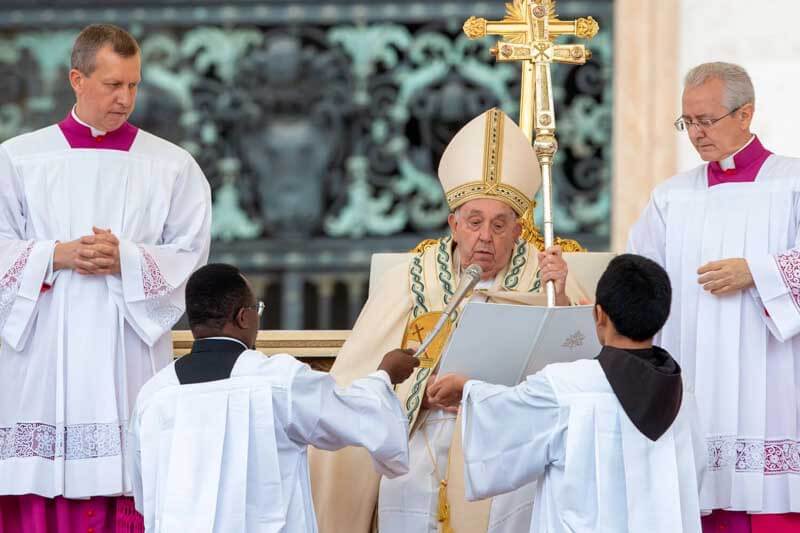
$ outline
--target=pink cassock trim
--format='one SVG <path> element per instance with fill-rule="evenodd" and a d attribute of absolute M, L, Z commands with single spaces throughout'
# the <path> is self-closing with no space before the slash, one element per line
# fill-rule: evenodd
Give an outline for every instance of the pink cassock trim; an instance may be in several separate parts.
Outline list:
<path fill-rule="evenodd" d="M 719 184 L 735 182 L 754 182 L 762 166 L 766 160 L 773 153 L 764 148 L 757 136 L 751 143 L 740 152 L 734 156 L 734 160 L 735 168 L 727 171 L 722 170 L 718 162 L 715 161 L 708 164 L 707 171 L 708 186 L 712 187 Z"/>
<path fill-rule="evenodd" d="M 800 529 L 800 513 L 789 513 L 787 514 L 773 514 L 751 515 L 752 533 L 797 533 Z"/>
<path fill-rule="evenodd" d="M 70 112 L 58 125 L 72 149 L 103 149 L 123 151 L 129 151 L 132 145 L 135 140 L 139 130 L 128 122 L 126 122 L 118 129 L 96 137 L 92 136 L 91 129 L 79 123 L 73 118 Z"/>
<path fill-rule="evenodd" d="M 714 510 L 711 515 L 702 517 L 702 533 L 797 533 L 800 529 L 800 513 L 774 514 L 749 514 L 744 511 L 736 511 Z"/>
<path fill-rule="evenodd" d="M 96 496 L 86 500 L 67 499 L 62 497 L 48 498 L 32 494 L 15 496 L 0 496 L 0 533 L 49 533 L 62 532 L 113 533 L 144 533 L 143 517 L 135 511 L 133 499 L 129 497 L 110 497 Z"/>
<path fill-rule="evenodd" d="M 701 524 L 703 533 L 751 533 L 751 525 L 750 516 L 746 512 L 734 511 L 714 510 L 711 515 L 705 516 L 701 518 Z"/>

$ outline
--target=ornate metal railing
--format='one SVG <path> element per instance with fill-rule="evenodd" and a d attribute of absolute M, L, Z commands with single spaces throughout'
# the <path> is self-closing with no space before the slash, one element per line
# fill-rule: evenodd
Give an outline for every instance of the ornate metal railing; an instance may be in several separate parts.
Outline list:
<path fill-rule="evenodd" d="M 448 140 L 468 119 L 495 104 L 516 117 L 519 73 L 516 66 L 495 64 L 489 52 L 493 40 L 470 42 L 461 32 L 461 24 L 468 15 L 503 17 L 503 2 L 344 1 L 270 1 L 106 0 L 100 8 L 90 0 L 6 0 L 0 4 L 0 141 L 61 119 L 74 101 L 67 80 L 70 45 L 82 25 L 103 20 L 128 27 L 141 42 L 144 68 L 134 123 L 187 148 L 200 163 L 214 191 L 213 260 L 239 264 L 253 279 L 270 308 L 263 327 L 291 329 L 349 328 L 363 302 L 370 254 L 379 251 L 404 251 L 422 239 L 446 232 L 447 209 L 435 176 L 436 164 Z M 604 30 L 592 43 L 593 62 L 578 69 L 560 64 L 553 71 L 560 149 L 554 170 L 555 221 L 558 235 L 575 238 L 592 251 L 607 249 L 609 240 L 613 13 L 611 0 L 563 0 L 557 8 L 563 17 L 592 15 Z"/>

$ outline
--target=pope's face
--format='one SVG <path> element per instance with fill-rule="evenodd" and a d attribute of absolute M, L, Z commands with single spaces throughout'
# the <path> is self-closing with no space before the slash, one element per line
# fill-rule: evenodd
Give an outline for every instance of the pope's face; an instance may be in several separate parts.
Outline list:
<path fill-rule="evenodd" d="M 753 112 L 753 104 L 747 104 L 728 116 L 724 116 L 732 111 L 724 106 L 725 89 L 724 82 L 718 79 L 711 79 L 700 86 L 685 88 L 682 101 L 682 118 L 688 121 L 696 122 L 703 119 L 715 119 L 723 117 L 712 125 L 707 127 L 697 126 L 688 126 L 688 134 L 692 143 L 700 156 L 705 161 L 720 161 L 733 154 L 747 142 L 751 135 L 749 130 Z"/>
<path fill-rule="evenodd" d="M 461 262 L 461 267 L 465 268 L 471 264 L 476 263 L 483 269 L 483 280 L 492 279 L 509 264 L 516 241 L 520 237 L 522 229 L 515 212 L 506 204 L 498 200 L 486 199 L 476 199 L 465 203 L 454 213 L 449 216 L 448 221 L 454 240 L 457 244 Z"/>
<path fill-rule="evenodd" d="M 74 68 L 70 73 L 70 80 L 77 97 L 77 114 L 81 119 L 95 128 L 104 131 L 113 131 L 123 125 L 134 109 L 138 86 L 141 80 L 141 63 L 139 54 L 129 57 L 123 57 L 115 53 L 109 44 L 97 51 L 95 62 L 96 68 L 89 76 Z"/>

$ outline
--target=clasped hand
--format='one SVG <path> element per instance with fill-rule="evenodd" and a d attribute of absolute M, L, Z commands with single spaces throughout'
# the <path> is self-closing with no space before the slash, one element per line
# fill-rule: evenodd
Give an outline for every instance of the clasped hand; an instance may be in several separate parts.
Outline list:
<path fill-rule="evenodd" d="M 446 374 L 441 376 L 434 375 L 430 377 L 426 390 L 423 406 L 429 409 L 434 408 L 442 409 L 448 412 L 457 413 L 462 396 L 464 386 L 468 380 L 466 376 L 459 374 Z"/>
<path fill-rule="evenodd" d="M 121 272 L 119 250 L 119 240 L 111 231 L 93 227 L 93 235 L 84 236 L 79 239 L 64 243 L 57 243 L 54 254 L 54 270 L 70 269 L 82 275 L 100 275 L 117 274 Z"/>

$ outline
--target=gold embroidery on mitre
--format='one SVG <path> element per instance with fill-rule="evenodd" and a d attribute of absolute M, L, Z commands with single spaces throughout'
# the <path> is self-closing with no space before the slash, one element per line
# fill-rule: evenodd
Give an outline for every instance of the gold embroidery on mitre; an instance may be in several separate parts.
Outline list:
<path fill-rule="evenodd" d="M 455 188 L 448 192 L 446 198 L 450 209 L 454 210 L 469 200 L 481 198 L 501 200 L 511 206 L 518 215 L 521 215 L 527 211 L 530 205 L 530 201 L 525 194 L 514 187 L 506 184 L 500 183 L 496 185 L 490 190 L 485 183 L 477 182 L 471 182 Z"/>
<path fill-rule="evenodd" d="M 499 110 L 493 107 L 488 113 L 484 137 L 483 170 L 482 181 L 486 186 L 486 194 L 492 194 L 500 182 L 502 177 L 503 143 L 503 136 L 505 123 L 503 113 Z"/>

